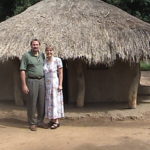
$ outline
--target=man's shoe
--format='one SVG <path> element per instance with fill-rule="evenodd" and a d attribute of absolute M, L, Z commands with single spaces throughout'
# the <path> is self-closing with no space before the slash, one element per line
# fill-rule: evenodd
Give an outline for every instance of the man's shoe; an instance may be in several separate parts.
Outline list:
<path fill-rule="evenodd" d="M 40 123 L 36 126 L 40 128 L 48 129 L 48 124 L 43 123 Z"/>
<path fill-rule="evenodd" d="M 37 126 L 35 125 L 30 125 L 29 128 L 31 131 L 37 131 Z"/>

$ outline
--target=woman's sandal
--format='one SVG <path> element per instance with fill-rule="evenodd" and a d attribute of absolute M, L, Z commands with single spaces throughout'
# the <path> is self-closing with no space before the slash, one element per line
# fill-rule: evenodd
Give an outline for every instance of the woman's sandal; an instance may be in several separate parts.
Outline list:
<path fill-rule="evenodd" d="M 59 127 L 61 125 L 58 123 L 53 123 L 50 128 L 53 129 L 55 129 Z"/>
<path fill-rule="evenodd" d="M 51 129 L 51 127 L 54 123 L 55 122 L 49 121 L 48 125 Z"/>

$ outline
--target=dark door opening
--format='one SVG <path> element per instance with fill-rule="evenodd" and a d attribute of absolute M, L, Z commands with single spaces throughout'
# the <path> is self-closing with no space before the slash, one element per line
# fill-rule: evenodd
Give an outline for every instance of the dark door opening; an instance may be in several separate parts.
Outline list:
<path fill-rule="evenodd" d="M 63 94 L 64 100 L 64 104 L 68 104 L 68 73 L 67 75 L 68 70 L 66 69 L 68 69 L 67 64 L 67 60 L 62 60 L 63 64 Z"/>

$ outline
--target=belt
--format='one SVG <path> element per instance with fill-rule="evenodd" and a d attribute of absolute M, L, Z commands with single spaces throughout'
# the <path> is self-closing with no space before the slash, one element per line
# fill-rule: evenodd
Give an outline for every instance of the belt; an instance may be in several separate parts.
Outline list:
<path fill-rule="evenodd" d="M 28 77 L 28 79 L 39 79 L 39 80 L 45 77 L 43 76 L 39 77 Z"/>

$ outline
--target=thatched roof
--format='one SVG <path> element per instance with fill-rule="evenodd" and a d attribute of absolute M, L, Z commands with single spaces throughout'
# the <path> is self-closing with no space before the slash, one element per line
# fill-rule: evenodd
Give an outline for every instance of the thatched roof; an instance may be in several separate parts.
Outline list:
<path fill-rule="evenodd" d="M 0 24 L 0 56 L 1 60 L 12 57 L 17 57 L 21 58 L 22 54 L 30 49 L 29 42 L 30 44 L 31 39 L 36 38 L 40 39 L 42 43 L 42 49 L 44 49 L 44 43 L 53 44 L 56 50 L 55 53 L 59 56 L 66 59 L 73 58 L 84 57 L 90 62 L 98 63 L 97 62 L 109 63 L 113 62 L 116 58 L 118 56 L 125 60 L 135 61 L 139 61 L 141 57 L 145 58 L 150 56 L 149 42 L 150 38 L 150 24 L 144 22 L 111 5 L 105 3 L 100 0 L 44 0 L 30 7 L 24 12 L 5 21 Z"/>

